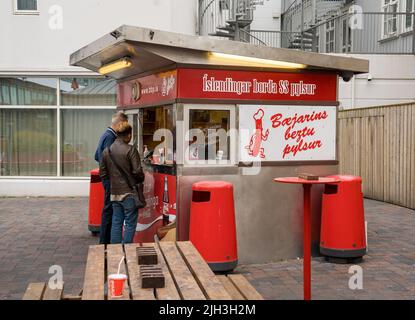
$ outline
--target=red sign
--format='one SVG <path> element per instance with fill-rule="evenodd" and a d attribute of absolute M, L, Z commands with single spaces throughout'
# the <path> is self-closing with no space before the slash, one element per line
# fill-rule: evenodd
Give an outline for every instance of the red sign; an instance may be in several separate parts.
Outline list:
<path fill-rule="evenodd" d="M 294 101 L 304 101 L 337 102 L 337 77 L 336 73 L 320 72 L 306 72 L 302 73 L 220 70 L 194 69 L 180 69 L 171 71 L 160 73 L 118 84 L 118 107 L 131 107 L 166 102 L 177 98 L 202 99 L 239 100 Z"/>
<path fill-rule="evenodd" d="M 178 69 L 178 98 L 203 99 L 248 100 L 291 101 L 337 101 L 337 75 L 333 73 L 318 72 L 314 73 L 309 72 L 303 73 L 283 73 L 221 70 L 185 69 Z"/>
<path fill-rule="evenodd" d="M 136 106 L 155 103 L 172 100 L 176 99 L 177 89 L 177 71 L 173 70 L 148 76 L 134 80 L 123 82 L 118 85 L 118 98 L 117 105 L 123 107 Z"/>

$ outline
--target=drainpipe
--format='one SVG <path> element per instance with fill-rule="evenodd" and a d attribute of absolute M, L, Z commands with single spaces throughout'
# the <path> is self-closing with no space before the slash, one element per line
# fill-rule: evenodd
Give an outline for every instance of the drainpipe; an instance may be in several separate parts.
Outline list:
<path fill-rule="evenodd" d="M 351 91 L 351 108 L 354 109 L 355 107 L 355 96 L 356 90 L 355 86 L 356 80 L 355 82 L 356 77 L 355 75 L 352 77 L 351 88 L 352 86 Z"/>
<path fill-rule="evenodd" d="M 413 36 L 412 41 L 413 41 L 412 45 L 413 49 L 411 50 L 413 50 L 413 54 L 415 54 L 415 11 L 413 14 L 412 20 Z"/>

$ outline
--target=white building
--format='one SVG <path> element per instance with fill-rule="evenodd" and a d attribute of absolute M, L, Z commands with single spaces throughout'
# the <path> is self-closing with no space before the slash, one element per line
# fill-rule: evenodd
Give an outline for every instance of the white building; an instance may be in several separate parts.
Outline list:
<path fill-rule="evenodd" d="M 415 0 L 283 0 L 282 21 L 282 28 L 287 36 L 282 41 L 283 47 L 300 49 L 322 53 L 341 54 L 353 57 L 368 59 L 370 63 L 370 73 L 366 75 L 360 75 L 355 77 L 347 83 L 340 81 L 339 92 L 340 107 L 346 109 L 378 106 L 411 102 L 415 100 Z M 303 40 L 300 46 L 301 36 L 303 30 Z"/>
<path fill-rule="evenodd" d="M 98 139 L 108 124 L 116 105 L 116 94 L 115 83 L 83 69 L 69 66 L 69 54 L 123 24 L 127 24 L 195 35 L 197 28 L 197 1 L 193 0 L 119 0 L 115 1 L 101 0 L 9 0 L 0 2 L 0 185 L 0 196 L 38 196 L 69 196 L 88 195 L 89 181 L 89 170 L 98 166 L 93 157 Z"/>

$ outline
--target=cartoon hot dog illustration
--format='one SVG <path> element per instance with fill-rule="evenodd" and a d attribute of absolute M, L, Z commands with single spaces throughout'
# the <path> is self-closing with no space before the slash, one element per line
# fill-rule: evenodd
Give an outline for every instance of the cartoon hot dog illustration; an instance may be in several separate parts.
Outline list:
<path fill-rule="evenodd" d="M 244 148 L 248 150 L 248 154 L 253 157 L 257 157 L 259 155 L 263 160 L 265 157 L 264 149 L 265 148 L 261 147 L 262 143 L 262 141 L 267 141 L 269 134 L 269 130 L 267 129 L 264 134 L 263 123 L 264 112 L 263 109 L 259 109 L 254 115 L 253 118 L 255 121 L 255 133 L 251 136 L 249 145 Z"/>

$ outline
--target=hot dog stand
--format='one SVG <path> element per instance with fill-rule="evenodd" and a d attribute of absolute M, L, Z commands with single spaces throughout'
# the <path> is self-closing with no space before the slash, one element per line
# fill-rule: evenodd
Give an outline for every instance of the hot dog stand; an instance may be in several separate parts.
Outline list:
<path fill-rule="evenodd" d="M 337 129 L 338 85 L 339 76 L 348 81 L 355 74 L 368 72 L 369 63 L 365 60 L 259 46 L 238 42 L 179 34 L 130 26 L 123 26 L 70 55 L 70 64 L 99 72 L 118 81 L 117 109 L 126 111 L 133 126 L 133 141 L 145 162 L 146 178 L 144 187 L 148 206 L 140 212 L 135 241 L 152 241 L 154 233 L 162 224 L 177 220 L 177 240 L 187 240 L 189 235 L 189 219 L 192 183 L 203 180 L 224 180 L 234 184 L 239 261 L 246 263 L 258 263 L 302 256 L 302 188 L 297 186 L 287 187 L 277 185 L 272 181 L 274 177 L 295 176 L 302 171 L 322 176 L 338 173 Z M 322 187 L 315 187 L 312 192 L 313 244 L 318 247 Z"/>

